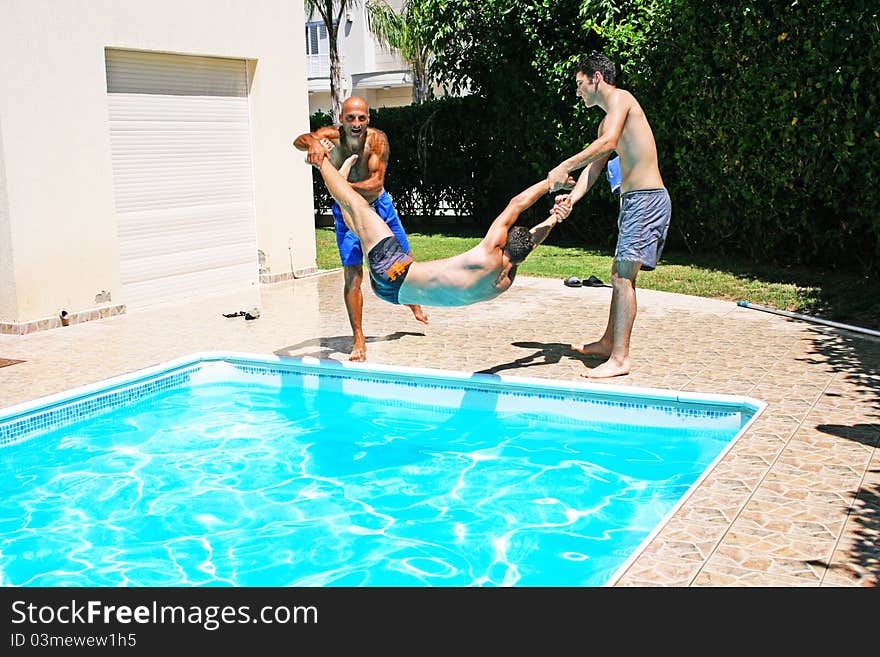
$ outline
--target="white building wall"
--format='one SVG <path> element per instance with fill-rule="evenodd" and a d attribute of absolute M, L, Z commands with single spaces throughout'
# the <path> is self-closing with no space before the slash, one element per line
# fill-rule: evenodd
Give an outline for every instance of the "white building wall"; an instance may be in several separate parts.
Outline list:
<path fill-rule="evenodd" d="M 349 75 L 365 71 L 376 70 L 376 63 L 374 57 L 374 40 L 367 27 L 366 14 L 366 9 L 363 3 L 360 3 L 350 11 L 351 22 L 344 20 L 340 30 L 340 35 L 345 35 L 341 40 L 343 45 L 342 54 L 343 70 Z"/>
<path fill-rule="evenodd" d="M 8 208 L 6 188 L 4 153 L 2 138 L 2 123 L 0 123 L 0 322 L 4 316 L 13 316 L 16 305 L 16 295 L 14 281 L 14 262 L 12 250 L 12 239 Z"/>
<path fill-rule="evenodd" d="M 314 268 L 315 250 L 310 172 L 290 142 L 308 128 L 307 86 L 302 41 L 304 19 L 302 3 L 288 0 L 124 0 L 4 0 L 0 7 L 0 162 L 5 168 L 6 211 L 0 203 L 0 256 L 0 322 L 25 322 L 56 315 L 61 308 L 78 312 L 108 301 L 125 304 L 120 296 L 119 265 L 113 197 L 104 53 L 106 47 L 247 59 L 252 78 L 250 96 L 258 248 L 263 251 L 271 274 L 290 273 L 292 251 L 295 271 Z"/>
<path fill-rule="evenodd" d="M 394 69 L 404 66 L 398 55 L 392 51 L 381 47 L 379 44 L 375 44 L 374 51 L 374 58 L 377 70 L 385 70 Z"/>
<path fill-rule="evenodd" d="M 372 51 L 371 55 L 374 63 L 374 70 L 394 70 L 408 67 L 398 53 L 379 44 L 375 39 L 371 38 Z M 399 14 L 402 7 L 402 0 L 386 0 L 387 4 Z"/>

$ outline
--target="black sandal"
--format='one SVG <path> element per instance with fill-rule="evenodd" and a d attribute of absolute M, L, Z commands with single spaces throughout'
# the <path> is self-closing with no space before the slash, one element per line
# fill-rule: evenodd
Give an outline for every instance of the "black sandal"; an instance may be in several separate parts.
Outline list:
<path fill-rule="evenodd" d="M 580 287 L 584 284 L 582 282 L 577 276 L 571 276 L 563 281 L 566 286 L 575 288 Z"/>

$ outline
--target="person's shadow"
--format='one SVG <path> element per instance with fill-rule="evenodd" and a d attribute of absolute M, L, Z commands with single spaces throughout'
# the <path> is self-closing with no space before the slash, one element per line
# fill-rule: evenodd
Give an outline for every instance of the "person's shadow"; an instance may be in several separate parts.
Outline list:
<path fill-rule="evenodd" d="M 320 359 L 329 359 L 332 354 L 339 353 L 348 356 L 353 348 L 353 336 L 337 336 L 313 338 L 305 340 L 299 343 L 275 350 L 275 355 L 290 357 L 294 356 L 299 357 L 308 356 Z M 398 331 L 384 336 L 367 336 L 365 339 L 367 343 L 375 343 L 401 339 L 407 336 L 424 337 L 425 333 L 419 332 Z M 316 349 L 306 352 L 300 351 L 314 346 Z"/>
<path fill-rule="evenodd" d="M 512 361 L 481 370 L 478 373 L 495 374 L 501 371 L 512 369 L 555 364 L 565 357 L 583 362 L 594 361 L 600 357 L 584 355 L 574 351 L 569 343 L 545 343 L 524 341 L 510 343 L 516 347 L 535 350 L 534 352 Z"/>

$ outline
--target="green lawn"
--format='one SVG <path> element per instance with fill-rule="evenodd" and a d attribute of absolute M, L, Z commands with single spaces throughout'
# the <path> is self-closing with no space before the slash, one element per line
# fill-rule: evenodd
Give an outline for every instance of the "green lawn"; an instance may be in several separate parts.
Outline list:
<path fill-rule="evenodd" d="M 807 269 L 784 268 L 759 265 L 731 258 L 665 253 L 657 271 L 640 273 L 637 287 L 733 301 L 740 300 L 880 331 L 880 283 L 853 275 Z M 613 254 L 571 245 L 556 245 L 544 244 L 525 261 L 518 272 L 523 275 L 562 280 L 572 275 L 584 278 L 594 275 L 608 283 Z M 466 229 L 453 228 L 443 233 L 408 232 L 413 252 L 417 259 L 424 260 L 448 257 L 462 252 L 476 245 L 481 237 Z M 339 267 L 339 259 L 332 227 L 316 228 L 318 266 L 323 269 Z"/>

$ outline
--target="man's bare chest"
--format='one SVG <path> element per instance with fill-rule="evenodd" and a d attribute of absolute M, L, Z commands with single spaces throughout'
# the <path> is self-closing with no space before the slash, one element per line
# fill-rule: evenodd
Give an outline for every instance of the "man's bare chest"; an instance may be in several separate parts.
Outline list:
<path fill-rule="evenodd" d="M 351 182 L 359 182 L 367 179 L 370 175 L 369 167 L 370 149 L 368 145 L 364 145 L 362 149 L 353 148 L 348 144 L 343 141 L 339 146 L 332 151 L 331 155 L 333 164 L 338 168 L 351 154 L 358 154 L 358 160 L 352 168 L 348 180 Z"/>

